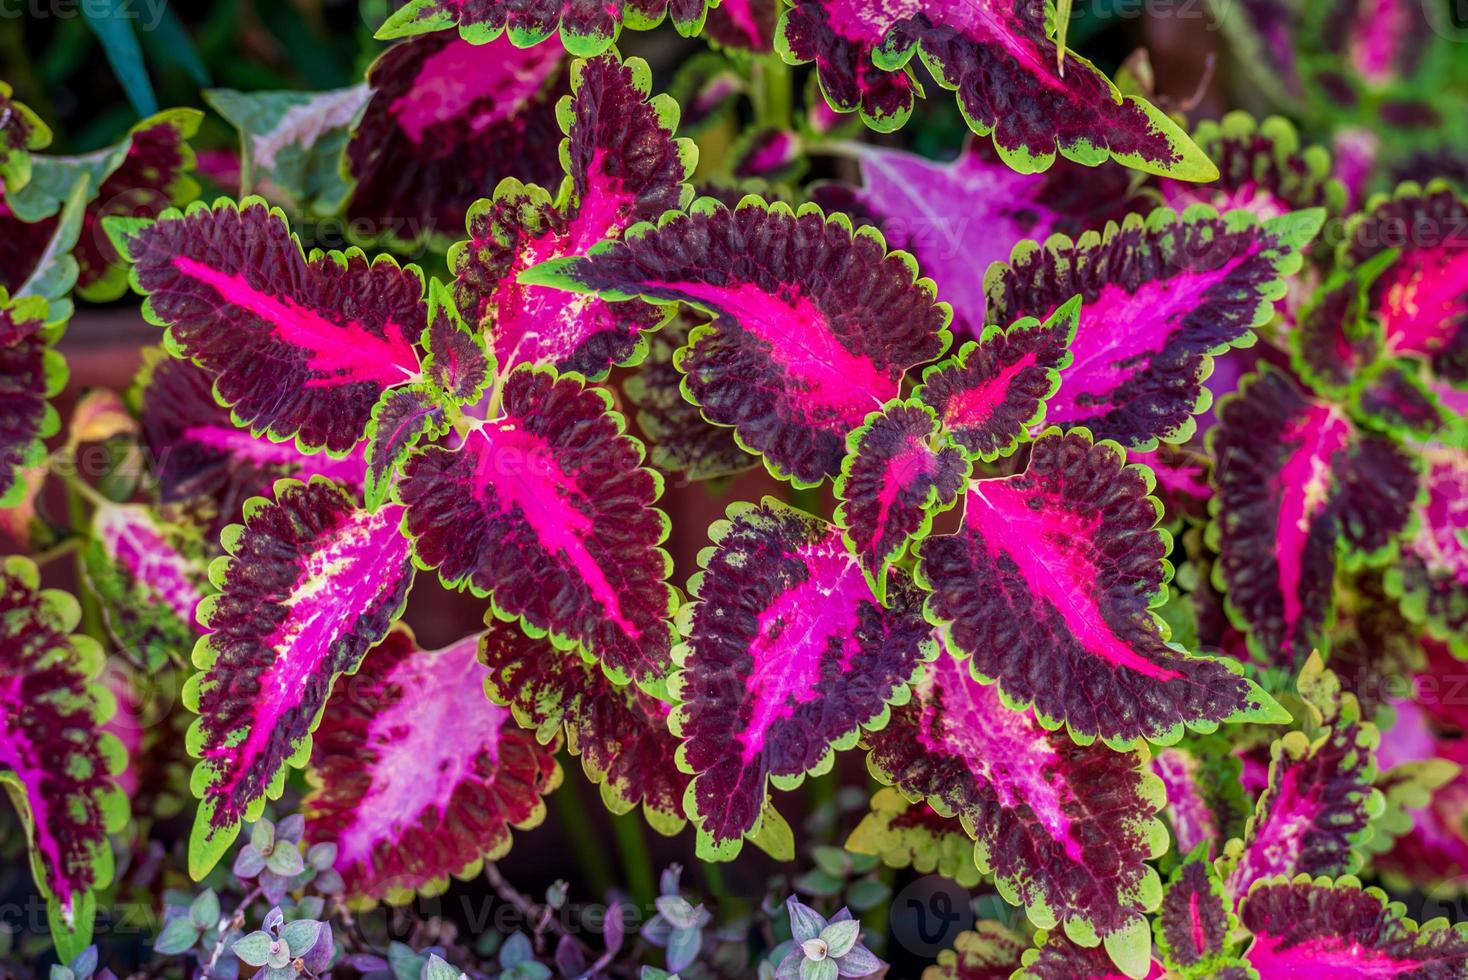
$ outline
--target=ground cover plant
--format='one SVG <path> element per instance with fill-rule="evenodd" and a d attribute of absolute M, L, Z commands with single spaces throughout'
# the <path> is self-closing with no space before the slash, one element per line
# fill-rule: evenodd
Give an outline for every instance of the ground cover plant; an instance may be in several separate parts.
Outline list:
<path fill-rule="evenodd" d="M 1111 65 L 1071 49 L 1107 45 L 1106 12 L 1044 3 L 639 0 L 598 5 L 413 0 L 361 3 L 358 26 L 326 24 L 317 85 L 213 84 L 237 14 L 86 15 L 123 103 L 105 147 L 65 135 L 41 62 L 0 87 L 0 775 L 15 809 L 1 821 L 4 970 L 49 978 L 652 978 L 1468 976 L 1468 686 L 1468 48 L 1451 12 L 1405 2 L 1217 5 L 1205 18 L 1143 13 L 1222 42 L 1193 97 L 1163 87 L 1145 48 Z M 126 384 L 81 384 L 104 313 L 147 339 L 124 350 Z M 5 25 L 74 49 L 70 27 Z M 198 98 L 159 112 L 155 82 Z M 300 60 L 299 24 L 265 23 Z"/>

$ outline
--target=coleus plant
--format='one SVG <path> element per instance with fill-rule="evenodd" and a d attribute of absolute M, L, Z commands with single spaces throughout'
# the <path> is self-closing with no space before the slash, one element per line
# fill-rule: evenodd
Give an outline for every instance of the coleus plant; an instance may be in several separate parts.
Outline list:
<path fill-rule="evenodd" d="M 1121 89 L 1064 45 L 1064 12 L 1041 3 L 931 4 L 625 2 L 601 6 L 414 0 L 379 32 L 393 40 L 358 85 L 322 93 L 211 93 L 209 103 L 241 130 L 240 194 L 203 202 L 191 175 L 197 112 L 165 111 L 97 155 L 45 156 L 46 126 L 0 87 L 5 254 L 0 256 L 0 494 L 30 534 L 48 473 L 67 484 L 93 618 L 8 558 L 0 777 L 13 786 L 60 952 L 82 954 L 124 809 L 97 638 L 134 670 L 168 673 L 181 687 L 194 805 L 186 868 L 201 880 L 277 805 L 302 807 L 269 887 L 292 891 L 298 838 L 348 910 L 407 902 L 484 872 L 541 823 L 573 756 L 611 814 L 632 814 L 709 862 L 736 859 L 747 840 L 781 861 L 796 851 L 787 793 L 862 756 L 880 786 L 845 844 L 849 851 L 993 891 L 1023 914 L 966 932 L 932 969 L 935 976 L 1285 976 L 1311 962 L 1372 975 L 1465 976 L 1468 942 L 1459 929 L 1417 924 L 1360 879 L 1379 867 L 1410 882 L 1414 854 L 1468 855 L 1449 714 L 1370 684 L 1466 653 L 1464 198 L 1449 183 L 1405 184 L 1351 212 L 1328 155 L 1279 118 L 1196 124 Z M 145 458 L 148 481 L 110 493 L 46 456 L 67 374 L 56 346 L 73 301 L 116 299 L 124 270 L 162 344 L 148 350 L 115 429 L 73 421 L 66 448 L 121 438 Z M 956 97 L 972 137 L 950 163 L 862 141 L 830 109 L 891 132 L 914 112 L 920 62 Z M 685 36 L 708 27 L 722 51 L 682 108 L 616 40 L 667 18 Z M 850 916 L 809 914 L 771 970 L 827 977 L 873 966 Z M 410 607 L 432 589 L 466 594 L 484 626 L 420 645 Z M 651 932 L 682 967 L 707 918 L 677 894 L 676 875 Z M 731 488 L 723 519 L 690 523 L 682 484 Z M 858 181 L 801 182 L 808 149 L 855 162 Z M 778 86 L 810 61 L 807 119 L 778 118 Z M 345 215 L 360 247 L 312 248 L 312 219 Z M 1414 726 L 1413 751 L 1377 764 L 1393 717 Z M 733 125 L 750 93 L 761 118 L 734 142 L 694 138 Z M 541 966 L 517 941 L 499 956 L 505 970 Z"/>

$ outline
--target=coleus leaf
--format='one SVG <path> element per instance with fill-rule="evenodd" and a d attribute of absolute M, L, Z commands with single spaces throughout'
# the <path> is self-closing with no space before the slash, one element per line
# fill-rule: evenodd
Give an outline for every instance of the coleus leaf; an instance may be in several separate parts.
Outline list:
<path fill-rule="evenodd" d="M 953 948 L 939 953 L 936 963 L 923 971 L 922 980 L 1006 980 L 1020 967 L 1022 958 L 1029 946 L 1028 940 L 1004 925 L 993 921 L 981 921 L 971 930 L 961 933 L 954 942 Z"/>
<path fill-rule="evenodd" d="M 208 585 L 204 563 L 180 539 L 180 535 L 158 518 L 152 509 L 143 505 L 109 505 L 96 508 L 92 521 L 92 537 L 84 552 L 88 583 L 99 599 L 109 630 L 123 655 L 148 670 L 159 670 L 171 663 L 181 665 L 197 638 L 195 610 Z"/>
<path fill-rule="evenodd" d="M 1164 520 L 1169 526 L 1178 527 L 1182 518 L 1201 523 L 1206 517 L 1206 503 L 1214 494 L 1209 479 L 1213 462 L 1206 454 L 1184 447 L 1159 442 L 1157 449 L 1150 451 L 1128 451 L 1128 460 L 1149 467 L 1156 481 L 1154 492 L 1164 506 Z"/>
<path fill-rule="evenodd" d="M 856 143 L 842 145 L 855 156 L 861 175 L 860 189 L 827 182 L 811 187 L 812 198 L 830 211 L 839 210 L 877 226 L 891 246 L 911 252 L 938 287 L 940 297 L 953 306 L 953 332 L 960 338 L 977 339 L 986 323 L 983 275 L 976 272 L 1008 259 L 1015 243 L 1024 239 L 1044 240 L 1054 232 L 1077 236 L 1083 231 L 1103 228 L 1108 220 L 1119 220 L 1144 203 L 1132 186 L 1132 175 L 1117 166 L 1087 171 L 1065 160 L 1041 175 L 1017 173 L 1004 164 L 987 141 L 971 141 L 953 162 L 937 162 L 907 151 Z"/>
<path fill-rule="evenodd" d="M 1360 380 L 1351 403 L 1353 413 L 1365 426 L 1395 437 L 1400 441 L 1441 441 L 1449 445 L 1468 446 L 1468 420 L 1448 406 L 1443 405 L 1432 387 L 1424 365 L 1414 359 L 1397 357 L 1374 365 Z"/>
<path fill-rule="evenodd" d="M 1001 324 L 1026 316 L 1042 317 L 1077 293 L 1082 295 L 1080 326 L 1070 346 L 1074 361 L 1062 374 L 1060 391 L 1046 404 L 1050 423 L 1087 426 L 1099 438 L 1115 439 L 1129 448 L 1152 449 L 1158 441 L 1184 443 L 1196 429 L 1193 416 L 1207 409 L 1212 400 L 1203 382 L 1212 371 L 1212 356 L 1255 343 L 1254 329 L 1268 323 L 1286 289 L 1285 279 L 1301 267 L 1300 249 L 1313 238 L 1324 220 L 1323 209 L 1295 212 L 1262 221 L 1246 210 L 1218 213 L 1206 205 L 1194 205 L 1180 215 L 1168 208 L 1155 209 L 1146 219 L 1134 214 L 1100 234 L 1090 232 L 1073 241 L 1063 236 L 1017 245 L 1007 265 L 992 267 L 986 277 L 988 321 Z"/>
<path fill-rule="evenodd" d="M 1080 305 L 1079 295 L 1064 303 L 1043 321 L 1030 317 L 1016 321 L 1007 329 L 996 326 L 985 327 L 978 342 L 966 342 L 956 356 L 925 369 L 913 397 L 936 412 L 943 429 L 972 458 L 987 461 L 1010 455 L 1044 419 L 1046 403 L 1060 386 L 1060 372 L 1072 364 L 1070 345 L 1076 335 Z"/>
<path fill-rule="evenodd" d="M 70 960 L 90 944 L 95 910 L 94 891 L 109 885 L 115 868 L 108 834 L 122 831 L 129 808 L 114 779 L 126 766 L 126 754 L 114 736 L 102 730 L 115 702 L 95 679 L 106 661 L 102 648 L 87 636 L 69 636 L 80 619 L 80 606 L 69 593 L 41 589 L 39 571 L 29 559 L 12 556 L 0 563 L 0 741 L 0 780 L 17 808 L 29 847 L 31 872 L 46 902 L 52 936 L 61 959 Z"/>
<path fill-rule="evenodd" d="M 49 128 L 31 109 L 13 98 L 13 88 L 8 84 L 0 81 L 0 182 L 8 194 L 18 191 L 28 183 L 31 173 L 31 151 L 43 149 L 50 143 L 52 134 Z"/>
<path fill-rule="evenodd" d="M 364 500 L 368 508 L 375 511 L 390 495 L 394 474 L 419 444 L 432 440 L 448 431 L 447 405 L 439 388 L 431 384 L 411 384 L 386 390 L 373 410 L 366 432 Z"/>
<path fill-rule="evenodd" d="M 1226 591 L 1226 607 L 1237 626 L 1248 629 L 1249 650 L 1266 663 L 1292 666 L 1315 648 L 1327 649 L 1326 625 L 1331 615 L 1336 564 L 1343 559 L 1348 569 L 1386 561 L 1398 536 L 1406 529 L 1420 487 L 1416 461 L 1391 441 L 1359 431 L 1338 407 L 1308 398 L 1279 370 L 1263 365 L 1219 405 L 1219 423 L 1208 434 L 1217 493 L 1210 503 L 1209 545 L 1220 553 L 1213 571 L 1214 585 Z"/>
<path fill-rule="evenodd" d="M 503 0 L 410 0 L 383 23 L 376 36 L 380 39 L 417 35 L 456 27 L 461 37 L 480 45 L 504 35 L 517 46 L 534 47 L 557 31 L 567 51 L 586 58 L 602 53 L 615 41 L 623 25 L 635 30 L 651 29 L 670 16 L 679 34 L 689 37 L 701 32 L 706 14 L 706 0 L 610 0 L 604 5 L 586 6 L 562 2 L 542 2 L 530 5 Z"/>
<path fill-rule="evenodd" d="M 1421 928 L 1405 915 L 1405 907 L 1375 888 L 1362 889 L 1360 882 L 1349 875 L 1333 880 L 1301 874 L 1292 879 L 1280 878 L 1258 884 L 1247 897 L 1240 912 L 1241 923 L 1254 935 L 1245 957 L 1262 979 L 1300 975 L 1389 976 L 1427 980 L 1431 978 L 1457 978 L 1465 975 L 1464 962 L 1468 957 L 1468 930 L 1439 919 Z"/>
<path fill-rule="evenodd" d="M 1148 944 L 1145 915 L 1161 898 L 1160 879 L 1146 862 L 1166 849 L 1166 831 L 1155 815 L 1163 803 L 1163 785 L 1149 770 L 1145 748 L 1120 753 L 1099 745 L 1081 746 L 1059 733 L 1048 732 L 1030 711 L 1016 712 L 1004 704 L 995 688 L 974 680 L 962 661 L 942 652 L 914 685 L 912 702 L 894 710 L 890 725 L 867 736 L 870 770 L 909 799 L 924 800 L 941 815 L 956 815 L 976 842 L 974 857 L 980 871 L 993 874 L 1000 894 L 1011 904 L 1025 906 L 1032 922 L 1044 929 L 1064 923 L 1066 933 L 1091 946 L 1104 939 L 1119 951 L 1134 942 L 1140 928 L 1143 945 Z"/>
<path fill-rule="evenodd" d="M 465 324 L 446 288 L 435 279 L 429 284 L 429 305 L 428 324 L 420 343 L 429 353 L 423 364 L 423 376 L 455 405 L 472 404 L 478 400 L 499 366 L 486 349 L 483 338 Z"/>
<path fill-rule="evenodd" d="M 1005 702 L 1018 708 L 1033 706 L 1040 723 L 1053 730 L 1063 726 L 1082 743 L 1098 738 L 1119 749 L 1143 740 L 1171 745 L 1189 728 L 1207 734 L 1223 721 L 1287 721 L 1288 715 L 1231 661 L 1194 657 L 1172 642 L 1153 608 L 1166 600 L 1170 535 L 1155 527 L 1160 513 L 1148 471 L 1125 465 L 1125 453 L 1114 443 L 1096 442 L 1082 429 L 1063 434 L 1052 427 L 1035 441 L 1026 472 L 1006 478 L 973 481 L 968 488 L 963 524 L 955 535 L 930 537 L 918 546 L 918 582 L 930 592 L 925 608 L 930 620 L 949 626 L 951 647 L 968 656 L 973 675 L 987 684 L 997 680 Z"/>
<path fill-rule="evenodd" d="M 1236 902 L 1248 894 L 1254 883 L 1275 875 L 1314 874 L 1337 875 L 1356 872 L 1362 861 L 1357 849 L 1383 807 L 1382 794 L 1372 785 L 1377 771 L 1373 753 L 1380 739 L 1375 726 L 1361 720 L 1355 697 L 1344 692 L 1337 714 L 1328 730 L 1313 738 L 1301 731 L 1288 732 L 1272 744 L 1269 781 L 1248 824 L 1243 841 L 1230 842 L 1226 861 L 1226 891 Z"/>
<path fill-rule="evenodd" d="M 1164 178 L 1157 183 L 1166 203 L 1179 211 L 1194 203 L 1206 203 L 1222 211 L 1238 208 L 1247 209 L 1263 220 L 1301 209 L 1323 207 L 1332 215 L 1340 215 L 1346 207 L 1346 188 L 1332 173 L 1330 152 L 1317 144 L 1301 147 L 1299 135 L 1290 120 L 1276 115 L 1257 122 L 1248 112 L 1234 111 L 1217 120 L 1201 120 L 1191 134 L 1196 145 L 1221 171 L 1218 180 L 1201 185 Z"/>
<path fill-rule="evenodd" d="M 1424 188 L 1412 183 L 1403 184 L 1392 197 L 1378 197 L 1349 221 L 1337 261 L 1347 268 L 1358 267 L 1391 250 L 1398 256 L 1370 285 L 1369 307 L 1380 324 L 1385 353 L 1424 359 L 1438 376 L 1458 386 L 1468 385 L 1468 300 L 1461 285 L 1468 272 L 1468 202 L 1443 181 Z"/>
<path fill-rule="evenodd" d="M 909 802 L 896 790 L 889 787 L 878 791 L 870 800 L 870 810 L 846 841 L 845 849 L 854 853 L 879 856 L 888 867 L 899 868 L 911 867 L 923 874 L 937 873 L 953 880 L 966 889 L 973 889 L 983 879 L 973 858 L 973 843 L 960 822 L 952 817 L 941 815 L 925 802 Z M 1014 965 L 1002 975 L 1006 977 L 1017 965 L 1022 947 L 1014 951 Z M 973 975 L 971 971 L 954 974 L 963 977 Z M 965 953 L 964 960 L 972 958 Z"/>
<path fill-rule="evenodd" d="M 1394 565 L 1388 569 L 1383 582 L 1388 593 L 1400 600 L 1402 611 L 1412 621 L 1424 624 L 1431 634 L 1449 645 L 1459 656 L 1468 657 L 1468 454 L 1460 450 L 1429 449 L 1424 452 L 1426 496 L 1414 506 L 1414 528 L 1402 543 Z"/>
<path fill-rule="evenodd" d="M 648 337 L 648 356 L 623 382 L 622 392 L 637 409 L 635 423 L 649 444 L 649 462 L 659 472 L 691 482 L 728 476 L 759 465 L 758 457 L 739 448 L 731 429 L 709 423 L 698 406 L 684 396 L 682 386 L 683 375 L 675 366 L 675 353 L 687 345 L 689 334 L 698 322 L 687 312 L 672 317 L 660 330 Z"/>
<path fill-rule="evenodd" d="M 1023 954 L 1021 968 L 1012 975 L 1017 980 L 1118 980 L 1160 980 L 1167 975 L 1162 965 L 1150 957 L 1149 936 L 1141 935 L 1136 955 L 1129 960 L 1128 969 L 1118 965 L 1105 949 L 1080 945 L 1061 932 L 1043 931 L 1036 934 L 1033 947 Z M 1231 977 L 1226 980 L 1239 980 Z"/>
<path fill-rule="evenodd" d="M 102 222 L 109 216 L 155 217 L 170 206 L 183 204 L 197 196 L 199 187 L 191 175 L 196 159 L 187 142 L 195 133 L 204 115 L 196 109 L 172 109 L 152 116 L 135 125 L 120 142 L 101 151 L 77 156 L 35 156 L 32 161 L 32 179 L 22 191 L 6 196 L 6 206 L 22 221 L 33 222 L 48 235 L 54 233 L 64 207 L 82 175 L 88 179 L 88 198 L 72 254 L 78 266 L 77 293 L 88 301 L 103 302 L 119 298 L 127 289 L 125 263 L 102 228 Z"/>
<path fill-rule="evenodd" d="M 198 672 L 184 685 L 183 702 L 200 716 L 189 729 L 188 750 L 199 759 L 191 784 L 199 804 L 190 845 L 190 873 L 197 879 L 209 871 L 235 838 L 242 820 L 258 819 L 267 798 L 283 791 L 286 766 L 304 767 L 311 751 L 310 734 L 317 723 L 337 675 L 356 671 L 363 655 L 400 615 L 413 579 L 409 541 L 397 531 L 403 508 L 389 505 L 373 513 L 358 509 L 344 491 L 318 476 L 307 483 L 286 480 L 276 483 L 273 501 L 254 497 L 244 507 L 244 524 L 228 527 L 220 538 L 228 554 L 211 566 L 210 579 L 221 591 L 200 601 L 196 616 L 207 632 L 193 651 Z"/>
<path fill-rule="evenodd" d="M 1230 740 L 1216 735 L 1192 738 L 1158 751 L 1153 760 L 1153 771 L 1163 780 L 1168 800 L 1166 814 L 1175 843 L 1173 851 L 1185 855 L 1205 845 L 1210 856 L 1216 856 L 1231 837 L 1241 835 L 1252 810 L 1251 800 L 1246 798 L 1242 784 L 1241 763 Z"/>
<path fill-rule="evenodd" d="M 1233 906 L 1214 870 L 1204 845 L 1190 853 L 1174 872 L 1165 889 L 1154 925 L 1157 947 L 1166 966 L 1181 977 L 1214 977 L 1227 956 L 1230 946 L 1229 935 L 1238 924 L 1232 910 Z"/>
<path fill-rule="evenodd" d="M 1315 294 L 1300 312 L 1289 335 L 1292 367 L 1317 392 L 1338 398 L 1347 396 L 1359 377 L 1378 359 L 1381 349 L 1381 332 L 1367 316 L 1369 288 L 1394 257 L 1386 253 L 1349 272 L 1336 272 Z"/>
<path fill-rule="evenodd" d="M 868 125 L 885 132 L 903 125 L 911 111 L 918 86 L 906 65 L 918 50 L 940 85 L 956 92 L 960 111 L 976 134 L 991 135 L 1002 160 L 1018 172 L 1031 173 L 1046 170 L 1059 154 L 1078 163 L 1096 167 L 1109 157 L 1138 170 L 1204 182 L 1215 179 L 1219 172 L 1169 117 L 1135 95 L 1123 98 L 1112 83 L 1086 60 L 1065 50 L 1057 63 L 1054 33 L 1057 26 L 1050 7 L 1038 0 L 953 4 L 922 0 L 881 7 L 864 6 L 845 0 L 798 0 L 783 14 L 776 34 L 776 49 L 791 64 L 815 61 L 826 100 L 840 112 L 857 111 Z"/>
<path fill-rule="evenodd" d="M 559 177 L 555 148 L 561 138 L 555 116 L 555 102 L 565 89 L 562 72 L 564 53 L 551 44 L 521 49 L 505 40 L 474 46 L 448 32 L 411 40 L 388 48 L 369 69 L 367 78 L 372 94 L 346 146 L 346 172 L 355 182 L 346 215 L 357 235 L 405 245 L 456 234 L 470 205 L 510 175 L 545 184 Z"/>
<path fill-rule="evenodd" d="M 478 659 L 479 636 L 469 636 L 439 651 L 420 650 L 409 632 L 398 628 L 367 654 L 357 675 L 333 694 L 314 737 L 309 778 L 314 788 L 304 802 L 308 843 L 332 842 L 337 846 L 335 866 L 353 900 L 404 902 L 419 892 L 440 892 L 451 876 L 467 878 L 477 874 L 483 861 L 501 858 L 511 847 L 511 828 L 530 829 L 546 816 L 542 797 L 560 785 L 561 771 L 553 755 L 559 739 L 544 747 L 514 725 L 509 711 L 486 700 L 483 686 L 490 672 Z"/>
<path fill-rule="evenodd" d="M 372 93 L 369 85 L 362 83 L 328 91 L 284 91 L 250 92 L 227 89 L 205 90 L 203 99 L 240 133 L 241 194 L 258 194 L 296 214 L 337 214 L 350 189 L 342 173 L 341 160 L 350 132 Z"/>
<path fill-rule="evenodd" d="M 692 170 L 697 150 L 689 139 L 675 139 L 679 107 L 666 94 L 649 98 L 652 71 L 642 59 L 619 60 L 613 53 L 572 65 L 572 94 L 557 110 L 567 137 L 560 152 L 568 173 L 555 200 L 543 189 L 508 180 L 496 188 L 493 199 L 478 202 L 468 213 L 469 239 L 451 248 L 448 261 L 456 277 L 455 299 L 469 321 L 489 337 L 502 371 L 522 363 L 550 365 L 595 379 L 604 376 L 612 365 L 636 362 L 646 349 L 641 334 L 656 329 L 666 314 L 642 302 L 613 303 L 519 281 L 520 273 L 545 261 L 584 255 L 592 246 L 621 234 L 635 223 L 687 205 L 693 191 L 683 182 Z"/>
<path fill-rule="evenodd" d="M 935 301 L 932 281 L 918 278 L 910 255 L 888 252 L 879 234 L 867 227 L 853 233 L 844 216 L 825 217 L 813 204 L 795 210 L 749 196 L 732 211 L 712 198 L 700 198 L 687 213 L 669 212 L 656 223 L 633 226 L 620 241 L 598 246 L 584 258 L 555 260 L 521 276 L 522 281 L 598 293 L 609 299 L 679 300 L 714 314 L 713 324 L 696 328 L 675 362 L 687 376 L 683 388 L 712 422 L 733 426 L 742 446 L 762 454 L 771 473 L 805 487 L 838 474 L 847 434 L 898 394 L 907 370 L 942 355 L 948 345 L 949 307 Z"/>
<path fill-rule="evenodd" d="M 653 506 L 662 492 L 662 478 L 642 467 L 643 449 L 635 439 L 625 434 L 623 418 L 611 409 L 611 395 L 574 377 L 559 378 L 552 370 L 520 368 L 504 380 L 499 416 L 472 428 L 458 448 L 426 446 L 405 463 L 396 494 L 406 509 L 403 527 L 414 539 L 418 566 L 437 569 L 444 584 L 491 598 L 495 615 L 519 619 L 533 635 L 549 635 L 558 649 L 578 649 L 601 663 L 611 678 L 649 683 L 662 678 L 668 666 L 674 593 L 666 581 L 672 562 L 659 545 L 667 534 L 667 518 Z"/>
<path fill-rule="evenodd" d="M 693 774 L 684 808 L 699 830 L 698 852 L 708 860 L 729 860 L 740 850 L 743 837 L 759 834 L 770 781 L 781 790 L 796 787 L 807 775 L 830 771 L 835 751 L 853 748 L 861 731 L 885 725 L 892 705 L 904 702 L 919 664 L 935 655 L 929 626 L 922 621 L 919 596 L 901 573 L 891 577 L 886 605 L 878 601 L 836 527 L 768 497 L 760 505 L 736 504 L 709 529 L 713 546 L 699 556 L 703 571 L 690 579 L 689 592 L 698 599 L 679 614 L 685 643 L 674 652 L 681 671 L 670 681 L 670 692 L 681 702 L 670 717 L 670 727 L 683 741 L 678 758 L 680 767 Z"/>
<path fill-rule="evenodd" d="M 938 415 L 928 406 L 914 400 L 893 403 L 869 416 L 866 422 L 848 436 L 848 451 L 834 489 L 838 504 L 834 520 L 843 532 L 843 537 L 879 597 L 884 596 L 888 564 L 903 556 L 910 542 L 926 537 L 935 515 L 952 507 L 967 484 L 972 467 L 962 451 L 943 436 Z"/>
<path fill-rule="evenodd" d="M 710 9 L 701 35 L 719 46 L 763 54 L 771 51 L 780 5 L 777 0 L 722 0 Z"/>
<path fill-rule="evenodd" d="M 422 273 L 386 258 L 370 261 L 359 251 L 304 254 L 281 212 L 255 197 L 238 204 L 227 200 L 165 212 L 156 222 L 111 217 L 107 225 L 119 249 L 133 261 L 132 284 L 145 296 L 144 315 L 165 328 L 170 352 L 193 361 L 214 375 L 216 396 L 232 407 L 236 421 L 279 442 L 294 437 L 302 449 L 324 448 L 336 455 L 345 454 L 362 437 L 381 392 L 420 374 L 420 357 L 415 345 L 427 324 Z"/>
<path fill-rule="evenodd" d="M 141 422 L 142 440 L 162 504 L 195 502 L 204 497 L 211 502 L 217 522 L 228 523 L 239 519 L 241 505 L 247 497 L 266 491 L 277 478 L 289 476 L 304 480 L 320 474 L 355 492 L 364 485 L 365 462 L 357 452 L 338 460 L 325 453 L 306 454 L 293 443 L 278 443 L 236 427 L 227 408 L 215 401 L 210 374 L 195 364 L 173 358 L 155 347 L 144 351 L 142 368 L 129 395 Z"/>
<path fill-rule="evenodd" d="M 580 756 L 586 777 L 601 788 L 601 799 L 612 813 L 627 813 L 640 804 L 645 818 L 655 830 L 669 836 L 684 827 L 683 798 L 689 779 L 674 762 L 678 742 L 667 727 L 668 705 L 641 692 L 634 686 L 615 686 L 599 668 L 555 651 L 547 640 L 530 637 L 518 625 L 492 622 L 480 643 L 480 658 L 488 670 L 484 686 L 491 700 L 508 707 L 521 727 L 532 730 L 540 744 L 554 744 L 563 730 L 568 752 Z"/>
<path fill-rule="evenodd" d="M 25 223 L 11 214 L 5 201 L 0 199 L 0 262 L 0 288 L 6 288 L 14 297 L 39 296 L 48 300 L 48 324 L 59 324 L 69 320 L 73 312 L 72 294 L 77 284 L 80 269 L 76 255 L 85 217 L 93 192 L 89 177 L 81 174 L 61 201 L 55 214 L 32 223 Z"/>
<path fill-rule="evenodd" d="M 43 440 L 59 430 L 59 417 L 48 400 L 61 392 L 69 375 L 65 359 L 51 347 L 61 330 L 47 326 L 48 303 L 40 296 L 13 298 L 0 288 L 0 376 L 6 380 L 0 391 L 0 509 L 18 503 L 27 490 L 21 478 L 26 468 L 40 462 L 45 452 Z"/>

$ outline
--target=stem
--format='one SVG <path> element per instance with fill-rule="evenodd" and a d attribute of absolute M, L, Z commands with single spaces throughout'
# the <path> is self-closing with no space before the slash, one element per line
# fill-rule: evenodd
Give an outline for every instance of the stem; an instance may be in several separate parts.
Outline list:
<path fill-rule="evenodd" d="M 72 535 L 51 548 L 35 555 L 32 560 L 39 566 L 43 566 L 53 561 L 66 556 L 78 550 L 84 538 L 76 535 Z"/>
<path fill-rule="evenodd" d="M 565 830 L 580 867 L 585 873 L 589 885 L 598 898 L 605 896 L 615 884 L 615 878 L 605 852 L 588 817 L 588 808 L 584 805 L 577 780 L 574 776 L 565 782 L 559 792 L 549 795 L 549 804 L 561 826 Z M 572 765 L 578 765 L 577 760 L 567 760 Z"/>
<path fill-rule="evenodd" d="M 728 898 L 728 889 L 727 882 L 720 867 L 715 862 L 705 861 L 701 863 L 701 868 L 706 885 L 713 897 L 722 901 Z"/>
<path fill-rule="evenodd" d="M 624 875 L 634 901 L 642 911 L 651 908 L 656 895 L 651 862 L 640 818 L 634 811 L 612 818 Z"/>
<path fill-rule="evenodd" d="M 231 916 L 221 918 L 217 926 L 217 937 L 208 962 L 203 972 L 204 976 L 211 976 L 223 951 L 225 939 L 231 930 L 238 929 L 244 924 L 246 911 L 249 905 L 263 893 L 258 883 L 251 891 L 247 893 Z"/>
<path fill-rule="evenodd" d="M 788 130 L 792 125 L 793 89 L 793 74 L 791 68 L 777 55 L 769 55 L 756 63 L 754 80 L 755 84 L 753 95 L 758 125 Z"/>

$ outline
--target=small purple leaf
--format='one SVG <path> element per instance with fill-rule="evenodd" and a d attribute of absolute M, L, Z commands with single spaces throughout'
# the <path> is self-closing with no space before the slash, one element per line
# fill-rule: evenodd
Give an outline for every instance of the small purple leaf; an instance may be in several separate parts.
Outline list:
<path fill-rule="evenodd" d="M 1057 308 L 1043 323 L 1031 316 L 1015 322 L 1007 330 L 996 326 L 985 327 L 978 342 L 967 342 L 956 356 L 925 370 L 913 397 L 934 409 L 945 431 L 973 458 L 989 461 L 1008 455 L 1029 438 L 1030 429 L 1044 421 L 1046 404 L 1060 386 L 1060 372 L 1072 364 L 1070 345 L 1075 338 L 1081 301 L 1078 295 Z"/>

